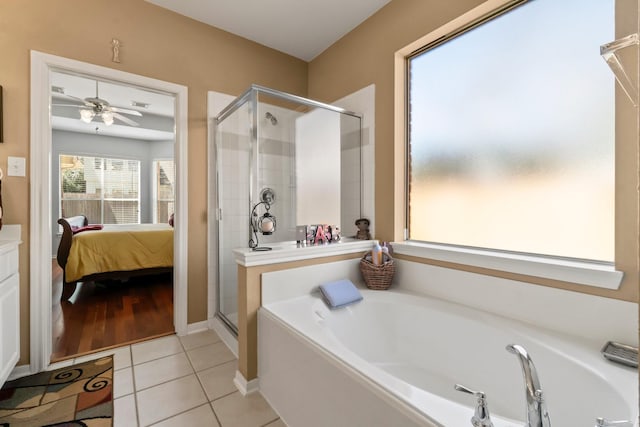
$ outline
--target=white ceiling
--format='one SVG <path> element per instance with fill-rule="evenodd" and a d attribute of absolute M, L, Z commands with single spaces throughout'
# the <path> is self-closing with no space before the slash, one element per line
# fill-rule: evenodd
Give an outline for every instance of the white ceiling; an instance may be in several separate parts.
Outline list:
<path fill-rule="evenodd" d="M 283 52 L 306 61 L 310 61 L 381 8 L 387 4 L 390 0 L 245 0 L 145 0 L 151 3 Z"/>
<path fill-rule="evenodd" d="M 151 141 L 160 141 L 173 140 L 174 97 L 114 82 L 97 81 L 99 98 L 106 100 L 112 106 L 141 112 L 142 117 L 125 114 L 122 115 L 139 123 L 137 127 L 126 125 L 116 119 L 112 125 L 107 126 L 96 116 L 91 123 L 86 123 L 80 120 L 80 107 L 83 99 L 96 97 L 96 80 L 88 77 L 57 72 L 51 72 L 52 96 L 52 129 L 61 130 Z M 134 101 L 148 104 L 147 108 L 132 106 Z M 63 90 L 63 94 L 55 92 L 54 88 Z M 59 105 L 70 105 L 65 107 Z"/>

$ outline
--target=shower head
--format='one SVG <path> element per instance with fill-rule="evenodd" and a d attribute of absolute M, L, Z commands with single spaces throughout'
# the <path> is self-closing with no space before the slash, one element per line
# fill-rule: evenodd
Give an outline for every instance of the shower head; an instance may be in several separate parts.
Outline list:
<path fill-rule="evenodd" d="M 272 113 L 268 112 L 267 111 L 266 116 L 265 114 L 266 119 L 270 120 L 272 125 L 276 126 L 278 122 L 276 118 Z"/>

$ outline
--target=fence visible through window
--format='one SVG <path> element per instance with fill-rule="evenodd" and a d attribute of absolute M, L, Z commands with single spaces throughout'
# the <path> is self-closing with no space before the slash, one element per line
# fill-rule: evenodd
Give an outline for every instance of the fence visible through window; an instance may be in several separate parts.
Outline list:
<path fill-rule="evenodd" d="M 85 215 L 90 223 L 111 224 L 131 224 L 140 223 L 140 161 L 135 160 L 104 158 L 87 156 L 65 155 L 60 155 L 61 213 L 63 217 Z"/>

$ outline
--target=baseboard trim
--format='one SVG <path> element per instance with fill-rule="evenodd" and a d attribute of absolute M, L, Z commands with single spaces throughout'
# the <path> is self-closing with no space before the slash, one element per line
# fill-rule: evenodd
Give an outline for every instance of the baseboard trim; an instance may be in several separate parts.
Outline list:
<path fill-rule="evenodd" d="M 236 371 L 236 373 L 233 381 L 240 393 L 244 396 L 259 391 L 259 381 L 257 377 L 249 381 L 246 380 L 240 371 Z"/>
<path fill-rule="evenodd" d="M 7 379 L 7 381 L 15 380 L 16 379 L 33 374 L 31 370 L 31 366 L 29 364 L 25 365 L 16 366 L 9 375 Z"/>
<path fill-rule="evenodd" d="M 221 320 L 216 317 L 209 319 L 209 328 L 214 330 L 218 334 L 222 340 L 233 354 L 238 358 L 238 344 L 236 336 L 232 334 L 226 326 Z"/>
<path fill-rule="evenodd" d="M 209 329 L 208 322 L 206 321 L 202 321 L 200 322 L 192 323 L 187 325 L 187 335 L 205 331 Z"/>

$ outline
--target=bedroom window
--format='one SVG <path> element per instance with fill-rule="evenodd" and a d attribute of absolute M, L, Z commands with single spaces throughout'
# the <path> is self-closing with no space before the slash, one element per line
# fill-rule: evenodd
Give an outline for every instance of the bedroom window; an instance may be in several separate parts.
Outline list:
<path fill-rule="evenodd" d="M 174 201 L 175 199 L 174 191 L 175 185 L 175 168 L 173 160 L 155 160 L 153 164 L 154 178 L 153 176 L 154 188 L 154 223 L 167 223 L 170 215 L 174 213 L 175 209 Z"/>
<path fill-rule="evenodd" d="M 60 155 L 61 209 L 62 216 L 67 217 L 84 214 L 91 223 L 114 224 L 125 224 L 140 223 L 140 160 L 118 159 L 84 156 Z"/>
<path fill-rule="evenodd" d="M 477 248 L 610 262 L 614 260 L 614 222 L 615 80 L 599 53 L 599 46 L 614 39 L 614 5 L 612 0 L 531 0 L 450 39 L 427 46 L 408 57 L 408 178 L 407 218 L 410 240 Z"/>

